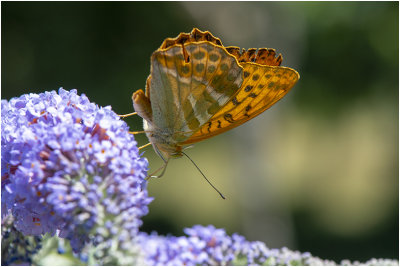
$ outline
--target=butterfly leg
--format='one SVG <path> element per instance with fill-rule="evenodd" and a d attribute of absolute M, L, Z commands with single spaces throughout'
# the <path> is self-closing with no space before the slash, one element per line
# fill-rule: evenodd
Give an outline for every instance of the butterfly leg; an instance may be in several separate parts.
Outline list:
<path fill-rule="evenodd" d="M 137 112 L 132 112 L 134 113 L 125 114 L 121 115 L 117 114 L 119 117 L 124 118 L 135 115 L 137 115 Z"/>
<path fill-rule="evenodd" d="M 132 135 L 139 134 L 146 133 L 146 131 L 131 131 L 127 133 L 132 134 L 134 134 Z"/>
<path fill-rule="evenodd" d="M 138 149 L 140 150 L 152 144 L 150 143 L 148 143 L 144 145 L 139 147 Z"/>
<path fill-rule="evenodd" d="M 163 165 L 151 174 L 146 177 L 146 180 L 149 180 L 151 178 L 159 178 L 163 176 L 166 170 L 167 165 L 169 160 L 168 160 L 166 161 L 165 161 Z M 162 170 L 160 174 L 160 175 L 155 176 L 153 175 L 160 171 L 161 170 Z"/>

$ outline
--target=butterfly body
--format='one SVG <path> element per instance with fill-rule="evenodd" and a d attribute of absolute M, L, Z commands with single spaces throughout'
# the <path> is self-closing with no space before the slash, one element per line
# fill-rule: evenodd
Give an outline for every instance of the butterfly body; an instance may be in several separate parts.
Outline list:
<path fill-rule="evenodd" d="M 284 96 L 297 81 L 300 77 L 295 70 L 279 66 L 282 59 L 280 55 L 276 57 L 274 49 L 252 49 L 240 51 L 238 47 L 224 47 L 219 39 L 215 37 L 210 33 L 195 29 L 189 34 L 182 33 L 175 39 L 167 38 L 160 47 L 153 53 L 151 59 L 151 71 L 146 84 L 146 92 L 139 90 L 134 93 L 132 97 L 135 110 L 144 120 L 144 129 L 155 150 L 166 163 L 169 158 L 181 157 L 184 146 L 212 137 L 240 125 L 263 112 Z"/>
<path fill-rule="evenodd" d="M 182 146 L 179 146 L 176 140 L 178 139 L 175 135 L 174 131 L 168 130 L 170 129 L 161 128 L 154 124 L 151 116 L 152 112 L 151 106 L 148 98 L 147 98 L 142 90 L 139 90 L 134 93 L 132 97 L 134 105 L 135 110 L 143 119 L 143 128 L 146 133 L 146 135 L 153 147 L 156 152 L 163 160 L 165 162 L 170 158 L 176 158 L 181 157 Z"/>

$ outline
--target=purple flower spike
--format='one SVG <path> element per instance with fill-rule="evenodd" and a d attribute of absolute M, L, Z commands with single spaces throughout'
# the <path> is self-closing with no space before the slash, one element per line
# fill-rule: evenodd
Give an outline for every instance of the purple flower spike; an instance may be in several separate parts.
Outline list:
<path fill-rule="evenodd" d="M 197 225 L 191 228 L 187 228 L 183 231 L 189 236 L 177 237 L 168 236 L 166 237 L 159 236 L 155 234 L 149 235 L 141 233 L 139 240 L 144 253 L 146 256 L 146 264 L 151 265 L 232 265 L 233 261 L 240 251 L 246 239 L 236 235 L 234 239 L 227 235 L 224 229 L 218 229 L 211 225 L 206 227 Z"/>
<path fill-rule="evenodd" d="M 2 156 L 1 164 L 2 184 L 2 217 L 11 212 L 15 220 L 15 227 L 25 235 L 39 235 L 47 233 L 54 234 L 59 231 L 59 236 L 70 240 L 74 252 L 80 252 L 86 244 L 94 240 L 110 240 L 118 243 L 117 247 L 128 246 L 123 242 L 132 242 L 138 232 L 138 227 L 142 224 L 141 217 L 148 213 L 147 205 L 152 201 L 147 195 L 146 184 L 147 160 L 139 157 L 136 140 L 128 132 L 128 126 L 108 107 L 101 108 L 90 102 L 85 95 L 78 95 L 76 90 L 67 91 L 60 88 L 57 95 L 55 91 L 38 94 L 27 94 L 9 101 L 3 100 L 1 104 L 2 130 L 1 136 Z M 104 228 L 105 221 L 111 221 L 110 227 Z M 124 239 L 118 239 L 118 235 L 129 235 Z"/>
<path fill-rule="evenodd" d="M 214 265 L 221 266 L 225 265 L 236 266 L 283 266 L 298 265 L 302 266 L 307 265 L 325 265 L 329 266 L 336 265 L 335 261 L 325 260 L 312 256 L 309 252 L 301 253 L 297 251 L 292 251 L 284 247 L 280 249 L 269 249 L 263 242 L 257 241 L 248 241 L 242 236 L 235 234 L 231 236 L 227 235 L 224 229 L 218 229 L 211 225 L 205 226 L 196 225 L 183 231 L 188 235 L 186 236 L 177 237 L 171 236 L 160 236 L 155 233 L 149 235 L 145 233 L 140 233 L 139 237 L 139 241 L 144 257 L 144 263 L 147 265 L 181 266 L 186 265 Z M 398 266 L 398 260 L 380 259 L 373 259 L 361 265 L 383 265 Z M 339 265 L 360 265 L 359 262 L 342 261 Z"/>

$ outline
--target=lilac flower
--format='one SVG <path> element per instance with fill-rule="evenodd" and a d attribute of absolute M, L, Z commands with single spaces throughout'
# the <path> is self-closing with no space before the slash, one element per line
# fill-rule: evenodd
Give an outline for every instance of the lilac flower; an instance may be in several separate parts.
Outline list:
<path fill-rule="evenodd" d="M 70 240 L 74 252 L 81 252 L 87 243 L 117 242 L 117 248 L 130 246 L 138 232 L 138 227 L 142 224 L 141 217 L 148 213 L 147 205 L 152 201 L 147 195 L 145 178 L 147 169 L 147 160 L 139 156 L 134 137 L 128 133 L 128 127 L 109 107 L 101 108 L 90 102 L 85 95 L 78 96 L 76 90 L 66 91 L 61 88 L 58 93 L 54 91 L 40 94 L 28 94 L 8 101 L 2 100 L 2 131 L 1 135 L 2 157 L 2 217 L 11 212 L 15 219 L 15 227 L 25 235 L 40 235 L 46 233 L 54 234 L 58 232 L 59 236 Z"/>
<path fill-rule="evenodd" d="M 309 252 L 301 253 L 297 251 L 292 251 L 287 248 L 275 249 L 269 249 L 264 243 L 257 241 L 247 241 L 244 237 L 237 234 L 230 236 L 222 229 L 218 229 L 213 226 L 203 226 L 198 225 L 185 229 L 186 236 L 177 237 L 171 236 L 160 236 L 155 233 L 150 234 L 140 233 L 139 238 L 139 243 L 142 249 L 145 264 L 150 265 L 257 265 L 336 265 L 335 261 L 324 260 L 312 256 Z M 398 265 L 398 260 L 379 259 L 381 260 L 372 259 L 364 264 L 371 265 Z M 359 262 L 342 261 L 340 265 L 360 265 Z"/>

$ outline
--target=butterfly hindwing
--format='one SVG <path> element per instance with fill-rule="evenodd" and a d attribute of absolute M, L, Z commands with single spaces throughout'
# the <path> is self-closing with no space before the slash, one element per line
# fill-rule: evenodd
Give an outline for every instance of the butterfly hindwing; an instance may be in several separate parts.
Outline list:
<path fill-rule="evenodd" d="M 158 128 L 174 134 L 175 141 L 182 142 L 195 133 L 220 110 L 239 89 L 243 82 L 243 70 L 237 63 L 234 57 L 221 47 L 209 42 L 201 42 L 184 45 L 174 45 L 164 49 L 160 49 L 153 53 L 149 88 L 151 97 L 152 119 L 154 125 Z"/>
<path fill-rule="evenodd" d="M 264 66 L 254 63 L 249 62 L 242 63 L 244 79 L 241 87 L 225 106 L 220 109 L 216 114 L 195 133 L 183 143 L 186 144 L 194 143 L 211 137 L 217 135 L 242 124 L 258 115 L 270 107 L 287 94 L 299 78 L 299 74 L 294 70 L 290 68 L 275 66 Z"/>

